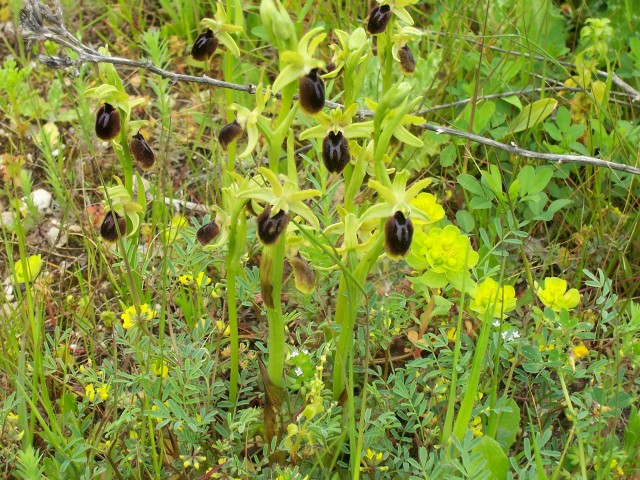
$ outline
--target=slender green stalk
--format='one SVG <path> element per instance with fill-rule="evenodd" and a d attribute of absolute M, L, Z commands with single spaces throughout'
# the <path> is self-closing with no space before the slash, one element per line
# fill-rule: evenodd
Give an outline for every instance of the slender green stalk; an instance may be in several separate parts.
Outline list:
<path fill-rule="evenodd" d="M 579 454 L 579 459 L 582 477 L 583 479 L 587 480 L 586 460 L 583 441 L 582 438 L 581 431 L 578 425 L 578 420 L 577 413 L 574 407 L 569 393 L 566 384 L 562 367 L 558 371 L 558 375 L 567 407 L 571 415 L 575 430 L 576 430 Z"/>
<path fill-rule="evenodd" d="M 237 312 L 236 287 L 236 280 L 239 272 L 240 260 L 244 245 L 246 236 L 246 216 L 243 209 L 232 216 L 231 223 L 228 252 L 226 260 L 227 296 L 227 304 L 229 319 L 230 336 L 231 364 L 229 387 L 229 399 L 231 403 L 235 403 L 237 399 L 239 370 L 239 332 Z"/>

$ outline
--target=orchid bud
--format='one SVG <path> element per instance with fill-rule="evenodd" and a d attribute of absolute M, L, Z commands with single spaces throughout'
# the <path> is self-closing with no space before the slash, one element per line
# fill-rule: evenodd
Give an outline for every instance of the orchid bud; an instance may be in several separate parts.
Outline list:
<path fill-rule="evenodd" d="M 200 244 L 204 246 L 209 244 L 213 239 L 219 235 L 220 229 L 218 225 L 214 222 L 209 222 L 198 229 L 196 233 L 196 238 Z"/>
<path fill-rule="evenodd" d="M 318 74 L 318 68 L 313 68 L 308 75 L 299 78 L 299 101 L 301 106 L 307 113 L 314 114 L 320 112 L 324 106 L 325 100 L 325 87 L 323 79 Z"/>
<path fill-rule="evenodd" d="M 307 295 L 311 294 L 315 290 L 316 280 L 315 275 L 308 262 L 299 255 L 298 256 L 288 259 L 293 269 L 295 285 L 298 290 Z"/>
<path fill-rule="evenodd" d="M 155 154 L 143 136 L 139 131 L 133 138 L 130 144 L 130 149 L 133 156 L 143 170 L 148 170 L 155 164 L 156 158 Z"/>
<path fill-rule="evenodd" d="M 367 30 L 370 34 L 374 35 L 379 34 L 384 32 L 391 18 L 392 14 L 391 10 L 389 5 L 376 6 L 376 7 L 372 9 L 367 25 Z"/>
<path fill-rule="evenodd" d="M 327 170 L 333 173 L 339 173 L 343 171 L 350 159 L 348 144 L 341 131 L 337 133 L 331 132 L 324 138 L 322 146 L 322 158 Z"/>
<path fill-rule="evenodd" d="M 97 112 L 96 116 L 95 131 L 98 138 L 107 141 L 112 140 L 120 133 L 121 127 L 120 113 L 117 108 L 114 108 L 110 103 L 105 103 Z"/>
<path fill-rule="evenodd" d="M 414 57 L 411 51 L 407 45 L 398 50 L 398 58 L 399 56 L 401 70 L 406 74 L 411 74 L 415 72 L 416 64 Z"/>
<path fill-rule="evenodd" d="M 222 148 L 226 149 L 230 143 L 238 139 L 241 135 L 243 131 L 242 127 L 235 120 L 221 128 L 218 134 L 218 140 Z"/>
<path fill-rule="evenodd" d="M 114 242 L 118 239 L 119 235 L 122 235 L 126 234 L 126 219 L 117 215 L 114 211 L 110 211 L 106 213 L 100 228 L 100 233 L 103 239 L 109 242 Z"/>
<path fill-rule="evenodd" d="M 274 243 L 282 232 L 286 229 L 290 219 L 289 215 L 283 210 L 278 211 L 275 215 L 271 216 L 271 207 L 269 204 L 257 218 L 257 229 L 260 240 L 266 245 L 270 245 Z"/>
<path fill-rule="evenodd" d="M 199 35 L 196 39 L 192 48 L 191 54 L 194 59 L 200 61 L 206 61 L 213 55 L 218 45 L 218 41 L 214 33 L 211 29 L 208 29 Z"/>
<path fill-rule="evenodd" d="M 385 250 L 388 256 L 393 259 L 398 259 L 406 255 L 411 245 L 414 229 L 411 219 L 407 217 L 400 211 L 396 211 L 393 215 L 388 218 L 385 224 Z"/>

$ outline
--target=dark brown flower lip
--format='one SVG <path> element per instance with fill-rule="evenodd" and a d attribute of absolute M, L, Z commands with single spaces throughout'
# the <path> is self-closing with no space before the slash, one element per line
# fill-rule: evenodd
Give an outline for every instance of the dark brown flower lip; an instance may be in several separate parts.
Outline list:
<path fill-rule="evenodd" d="M 133 156 L 143 170 L 148 170 L 155 164 L 156 156 L 154 152 L 142 134 L 139 132 L 134 135 L 130 144 L 130 149 Z"/>
<path fill-rule="evenodd" d="M 126 235 L 126 219 L 117 215 L 113 210 L 106 213 L 100 228 L 100 233 L 103 239 L 109 242 L 114 242 L 118 240 L 119 235 Z"/>
<path fill-rule="evenodd" d="M 412 222 L 410 218 L 405 216 L 401 211 L 397 211 L 389 217 L 385 223 L 385 250 L 388 256 L 395 259 L 396 258 L 404 257 L 410 249 L 414 230 Z"/>
<path fill-rule="evenodd" d="M 298 96 L 300 104 L 303 110 L 308 113 L 313 114 L 320 112 L 324 106 L 325 102 L 325 87 L 323 79 L 317 74 L 319 73 L 317 68 L 310 70 L 310 73 L 304 76 L 299 78 L 299 91 Z"/>
<path fill-rule="evenodd" d="M 367 30 L 370 34 L 375 35 L 380 34 L 384 32 L 391 18 L 392 14 L 390 6 L 386 5 L 382 5 L 374 7 L 370 14 L 369 19 L 367 23 Z"/>
<path fill-rule="evenodd" d="M 221 128 L 218 134 L 218 140 L 222 148 L 226 149 L 228 145 L 239 138 L 243 134 L 243 129 L 236 120 L 234 120 Z"/>
<path fill-rule="evenodd" d="M 322 154 L 323 162 L 328 171 L 335 173 L 341 173 L 349 162 L 350 158 L 348 143 L 342 132 L 340 131 L 336 133 L 330 131 L 322 142 Z"/>
<path fill-rule="evenodd" d="M 409 47 L 406 45 L 398 50 L 398 55 L 400 62 L 401 69 L 405 74 L 410 74 L 414 73 L 416 68 L 416 64 L 415 59 L 412 52 Z"/>
<path fill-rule="evenodd" d="M 213 221 L 208 223 L 201 226 L 196 233 L 196 238 L 201 245 L 205 246 L 212 242 L 214 238 L 218 236 L 220 232 L 219 226 Z"/>
<path fill-rule="evenodd" d="M 194 59 L 200 61 L 206 61 L 213 55 L 218 45 L 218 41 L 213 31 L 208 29 L 198 36 L 195 41 L 191 51 L 191 54 Z"/>
<path fill-rule="evenodd" d="M 97 110 L 96 117 L 95 130 L 96 136 L 102 140 L 108 141 L 112 140 L 120 133 L 121 127 L 120 111 L 107 102 Z"/>
<path fill-rule="evenodd" d="M 285 230 L 289 222 L 290 218 L 289 214 L 283 210 L 278 211 L 275 215 L 271 216 L 272 207 L 269 204 L 257 218 L 257 228 L 258 236 L 265 245 L 270 245 L 276 242 L 281 233 Z"/>

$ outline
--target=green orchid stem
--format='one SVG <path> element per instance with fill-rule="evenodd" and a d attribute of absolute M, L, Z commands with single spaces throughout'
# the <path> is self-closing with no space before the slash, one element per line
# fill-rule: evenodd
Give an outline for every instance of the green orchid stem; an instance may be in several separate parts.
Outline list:
<path fill-rule="evenodd" d="M 233 213 L 231 220 L 230 233 L 228 251 L 226 260 L 227 302 L 229 319 L 231 359 L 231 366 L 229 386 L 229 399 L 232 404 L 236 403 L 238 392 L 239 364 L 239 332 L 237 312 L 236 289 L 236 281 L 241 263 L 240 259 L 246 239 L 246 216 L 243 208 Z"/>
<path fill-rule="evenodd" d="M 333 376 L 333 392 L 334 400 L 339 400 L 343 394 L 345 386 L 345 376 L 347 372 L 346 364 L 353 347 L 353 330 L 358 307 L 363 294 L 358 287 L 353 284 L 353 280 L 348 280 L 343 276 L 339 286 L 335 317 L 336 323 L 341 326 L 335 357 Z M 369 251 L 360 261 L 354 272 L 355 279 L 360 285 L 364 284 L 369 273 L 382 251 L 384 242 L 384 235 L 379 235 Z"/>
<path fill-rule="evenodd" d="M 587 480 L 586 461 L 584 446 L 580 429 L 578 425 L 578 417 L 570 397 L 562 369 L 558 369 L 558 375 L 567 407 L 568 410 L 571 415 L 574 426 L 577 433 L 577 438 L 579 454 L 579 458 L 582 478 Z"/>
<path fill-rule="evenodd" d="M 392 36 L 395 22 L 393 16 L 384 32 L 384 48 L 381 53 L 381 60 L 382 78 L 382 93 L 387 92 L 391 87 L 393 75 L 393 66 L 392 45 L 393 45 Z"/>
<path fill-rule="evenodd" d="M 122 124 L 120 138 L 118 142 L 121 148 L 121 150 L 114 148 L 120 164 L 123 170 L 124 182 L 125 187 L 133 199 L 133 160 L 129 148 L 128 140 L 127 138 L 128 124 L 125 118 L 124 112 L 121 111 Z"/>
<path fill-rule="evenodd" d="M 260 269 L 263 300 L 266 306 L 269 324 L 268 341 L 268 356 L 267 371 L 270 383 L 278 387 L 283 387 L 284 360 L 285 356 L 285 336 L 284 332 L 285 326 L 282 310 L 281 298 L 282 280 L 285 252 L 285 237 L 283 233 L 274 246 L 265 246 L 262 255 Z"/>

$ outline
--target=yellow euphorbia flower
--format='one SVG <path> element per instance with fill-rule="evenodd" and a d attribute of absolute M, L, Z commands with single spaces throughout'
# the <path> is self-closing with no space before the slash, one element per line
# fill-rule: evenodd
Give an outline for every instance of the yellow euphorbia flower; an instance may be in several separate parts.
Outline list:
<path fill-rule="evenodd" d="M 577 289 L 571 289 L 567 291 L 567 282 L 563 279 L 555 277 L 547 277 L 544 281 L 544 288 L 535 282 L 536 293 L 543 304 L 554 311 L 559 312 L 563 309 L 570 310 L 574 309 L 580 301 L 580 295 Z"/>
<path fill-rule="evenodd" d="M 470 293 L 472 300 L 469 306 L 471 310 L 482 316 L 488 311 L 490 312 L 492 317 L 499 318 L 506 318 L 506 313 L 515 309 L 516 305 L 515 290 L 513 286 L 509 285 L 502 287 L 493 279 L 487 278 L 474 289 Z"/>
<path fill-rule="evenodd" d="M 42 265 L 41 255 L 32 255 L 25 260 L 27 261 L 18 260 L 14 266 L 14 271 L 15 277 L 18 283 L 23 283 L 27 282 L 32 283 L 40 272 Z"/>

